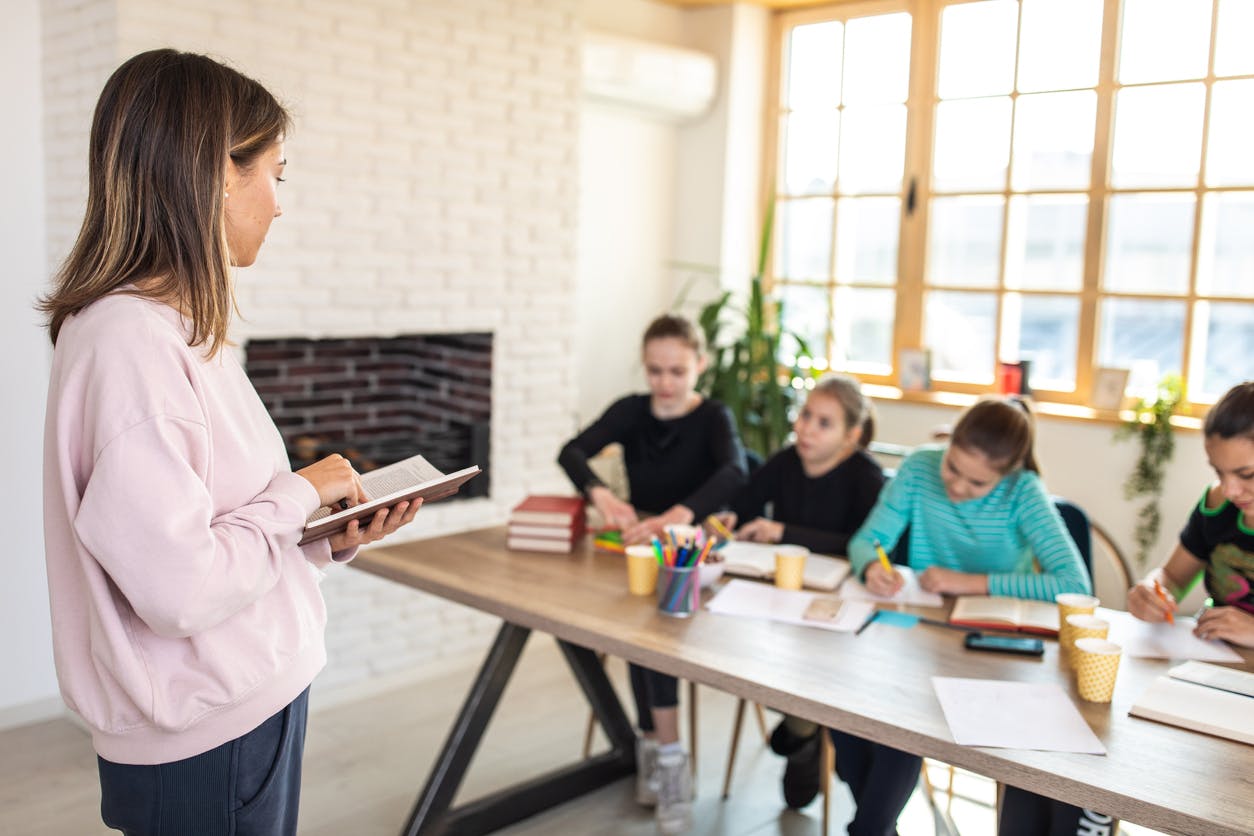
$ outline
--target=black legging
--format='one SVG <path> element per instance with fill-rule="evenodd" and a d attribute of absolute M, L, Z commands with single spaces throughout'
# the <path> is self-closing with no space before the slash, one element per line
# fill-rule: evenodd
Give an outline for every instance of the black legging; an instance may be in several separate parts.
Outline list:
<path fill-rule="evenodd" d="M 837 775 L 850 787 L 856 806 L 855 816 L 848 826 L 848 836 L 890 836 L 896 832 L 896 822 L 918 782 L 922 761 L 920 757 L 832 729 L 830 733 L 835 750 L 835 764 Z"/>
<path fill-rule="evenodd" d="M 657 708 L 666 709 L 678 706 L 678 681 L 676 677 L 664 674 L 630 663 L 629 668 L 630 680 L 636 703 L 639 729 L 644 732 L 654 732 L 652 709 Z"/>

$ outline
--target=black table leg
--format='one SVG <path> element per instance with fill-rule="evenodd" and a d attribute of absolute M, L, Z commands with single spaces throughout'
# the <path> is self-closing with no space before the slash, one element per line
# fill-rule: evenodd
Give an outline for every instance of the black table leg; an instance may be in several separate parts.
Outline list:
<path fill-rule="evenodd" d="M 609 752 L 514 785 L 451 810 L 450 806 L 485 730 L 511 676 L 531 630 L 507 622 L 502 624 L 403 830 L 404 836 L 423 834 L 465 834 L 469 836 L 488 833 L 606 785 L 634 772 L 634 732 L 608 679 L 594 652 L 565 642 L 559 642 L 566 659 L 613 746 Z"/>

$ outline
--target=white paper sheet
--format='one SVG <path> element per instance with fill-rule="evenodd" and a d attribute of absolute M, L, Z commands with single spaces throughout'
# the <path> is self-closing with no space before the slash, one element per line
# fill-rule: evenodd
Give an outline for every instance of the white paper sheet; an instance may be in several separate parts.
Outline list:
<path fill-rule="evenodd" d="M 869 602 L 848 601 L 843 603 L 836 619 L 830 623 L 804 619 L 802 615 L 815 597 L 829 597 L 802 590 L 785 590 L 757 582 L 734 579 L 727 583 L 706 607 L 709 611 L 720 614 L 795 624 L 840 632 L 854 632 L 874 613 L 874 605 Z"/>
<path fill-rule="evenodd" d="M 837 595 L 844 600 L 859 601 L 869 601 L 879 603 L 890 603 L 926 607 L 943 607 L 943 599 L 940 594 L 924 591 L 919 584 L 918 577 L 909 567 L 894 564 L 894 569 L 901 574 L 905 582 L 900 592 L 892 597 L 877 596 L 869 592 L 863 583 L 851 575 L 839 588 Z"/>
<path fill-rule="evenodd" d="M 1144 622 L 1127 612 L 1099 608 L 1096 615 L 1110 622 L 1109 640 L 1121 645 L 1124 655 L 1136 658 L 1145 658 L 1195 660 L 1213 662 L 1242 662 L 1243 658 L 1222 641 L 1200 639 L 1192 633 L 1197 623 L 1194 618 L 1177 616 L 1174 624 Z"/>
<path fill-rule="evenodd" d="M 1087 724 L 1065 691 L 1056 683 L 1038 683 L 942 677 L 932 677 L 933 686 L 954 740 L 961 745 L 1099 754 L 1107 754 L 1104 746 Z"/>

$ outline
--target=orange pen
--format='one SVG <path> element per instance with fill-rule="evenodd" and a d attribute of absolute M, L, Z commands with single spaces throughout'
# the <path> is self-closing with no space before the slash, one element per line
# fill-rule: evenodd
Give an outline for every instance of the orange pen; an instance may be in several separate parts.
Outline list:
<path fill-rule="evenodd" d="M 1155 593 L 1165 605 L 1170 606 L 1167 593 L 1165 589 L 1157 578 L 1154 578 L 1154 585 Z M 1169 624 L 1174 624 L 1174 615 L 1170 608 L 1166 612 L 1166 619 Z"/>

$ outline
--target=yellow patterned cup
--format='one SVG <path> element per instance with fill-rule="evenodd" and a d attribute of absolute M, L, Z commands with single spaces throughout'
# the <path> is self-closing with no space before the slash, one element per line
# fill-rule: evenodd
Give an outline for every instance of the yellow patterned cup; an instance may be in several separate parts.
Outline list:
<path fill-rule="evenodd" d="M 656 589 L 659 567 L 655 551 L 651 546 L 643 545 L 633 545 L 625 548 L 627 571 L 628 589 L 631 594 L 644 596 L 653 595 Z"/>
<path fill-rule="evenodd" d="M 1095 596 L 1078 593 L 1062 593 L 1054 596 L 1058 607 L 1059 629 L 1059 644 L 1063 652 L 1069 652 L 1073 647 L 1075 637 L 1071 635 L 1067 617 L 1071 615 L 1092 615 L 1099 604 L 1099 600 Z"/>
<path fill-rule="evenodd" d="M 1091 638 L 1106 639 L 1109 631 L 1109 622 L 1094 615 L 1073 614 L 1066 617 L 1065 622 L 1066 628 L 1065 637 L 1060 631 L 1060 644 L 1065 652 L 1073 652 L 1075 641 L 1081 638 Z M 1064 645 L 1064 641 L 1070 643 Z"/>
<path fill-rule="evenodd" d="M 1077 688 L 1081 699 L 1096 703 L 1109 703 L 1112 697 L 1121 655 L 1121 646 L 1105 639 L 1089 637 L 1077 639 L 1074 646 L 1073 661 L 1077 677 Z"/>
<path fill-rule="evenodd" d="M 807 548 L 799 546 L 786 545 L 777 547 L 775 554 L 775 569 L 774 582 L 777 587 L 784 589 L 797 590 L 801 589 L 803 585 L 805 561 L 809 553 Z"/>

